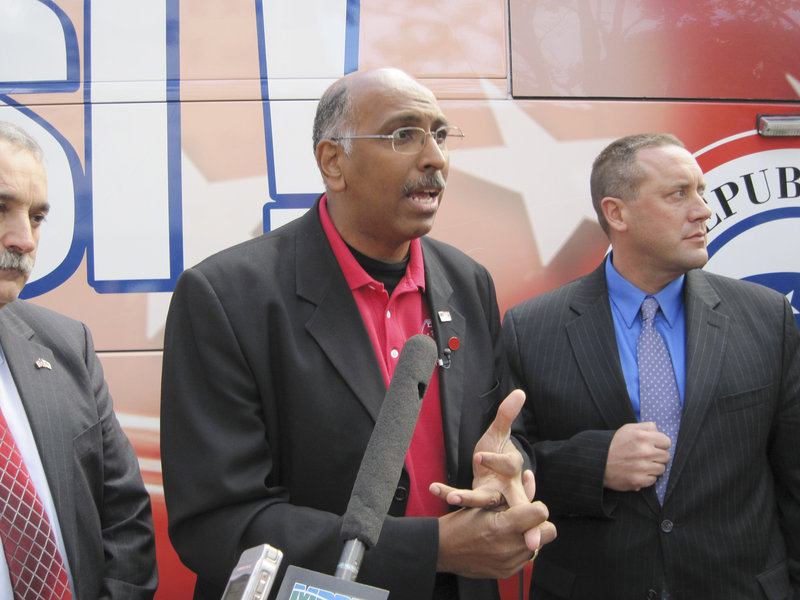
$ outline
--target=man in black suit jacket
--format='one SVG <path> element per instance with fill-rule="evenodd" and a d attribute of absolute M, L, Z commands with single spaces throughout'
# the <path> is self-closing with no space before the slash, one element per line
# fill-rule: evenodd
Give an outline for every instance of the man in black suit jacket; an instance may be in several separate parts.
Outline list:
<path fill-rule="evenodd" d="M 198 575 L 194 598 L 218 598 L 242 550 L 266 542 L 284 551 L 284 562 L 333 575 L 342 549 L 340 524 L 400 347 L 410 332 L 432 334 L 442 360 L 427 391 L 417 432 L 423 431 L 422 453 L 414 454 L 415 439 L 403 472 L 378 543 L 365 554 L 358 581 L 389 590 L 393 600 L 437 598 L 486 599 L 499 595 L 493 578 L 509 576 L 520 569 L 536 549 L 556 535 L 542 503 L 532 503 L 532 473 L 521 470 L 528 453 L 521 428 L 510 429 L 523 399 L 518 392 L 497 408 L 510 389 L 493 284 L 486 270 L 453 247 L 422 237 L 430 230 L 442 195 L 448 166 L 448 142 L 460 132 L 449 126 L 431 92 L 400 71 L 382 70 L 345 76 L 325 93 L 316 112 L 314 147 L 327 192 L 305 216 L 277 230 L 224 251 L 183 272 L 176 287 L 167 321 L 162 382 L 162 460 L 171 539 L 183 562 Z M 410 505 L 438 499 L 427 490 L 435 481 L 418 472 L 438 464 L 443 481 L 432 487 L 438 498 L 476 507 L 452 512 L 415 509 L 415 517 L 406 516 Z M 505 502 L 506 511 L 485 510 Z"/>
<path fill-rule="evenodd" d="M 558 598 L 607 599 L 673 598 L 677 599 L 800 598 L 800 337 L 788 300 L 768 288 L 699 271 L 706 262 L 705 224 L 711 213 L 703 201 L 704 177 L 692 155 L 672 135 L 648 134 L 623 138 L 610 145 L 594 162 L 591 195 L 600 221 L 610 238 L 613 251 L 595 272 L 508 310 L 503 326 L 512 372 L 529 397 L 523 414 L 537 461 L 537 496 L 547 503 L 559 532 L 558 540 L 544 549 L 533 568 L 532 591 L 537 600 Z M 660 432 L 652 422 L 638 422 L 639 397 L 635 339 L 642 322 L 636 311 L 646 295 L 672 306 L 663 327 L 683 404 L 677 441 Z M 653 485 L 665 471 L 671 445 L 674 452 L 662 506 Z"/>
<path fill-rule="evenodd" d="M 4 445 L 14 439 L 48 517 L 55 541 L 69 576 L 71 597 L 40 591 L 39 597 L 84 600 L 123 598 L 141 600 L 153 598 L 158 583 L 150 500 L 140 474 L 137 458 L 114 413 L 111 398 L 88 329 L 79 322 L 16 298 L 31 273 L 38 246 L 41 224 L 49 210 L 46 175 L 38 142 L 15 125 L 0 121 L 0 359 L 0 407 L 9 429 L 1 431 Z M 0 597 L 11 597 L 12 577 L 5 554 L 0 546 Z M 25 570 L 20 578 L 24 584 L 38 580 Z M 0 493 L 4 511 L 11 501 Z M 10 542 L 0 535 L 8 552 Z"/>

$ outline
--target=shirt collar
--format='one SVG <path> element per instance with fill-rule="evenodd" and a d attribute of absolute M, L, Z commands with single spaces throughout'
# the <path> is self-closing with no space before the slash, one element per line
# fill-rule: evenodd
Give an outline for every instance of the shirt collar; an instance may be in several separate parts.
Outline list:
<path fill-rule="evenodd" d="M 606 259 L 605 275 L 610 298 L 616 305 L 628 328 L 632 327 L 634 321 L 639 314 L 642 302 L 648 295 L 626 280 L 614 267 L 609 253 Z M 682 294 L 685 275 L 681 275 L 680 277 L 672 281 L 663 290 L 652 296 L 657 299 L 663 315 L 670 327 L 674 327 L 676 321 L 679 316 L 682 304 Z"/>
<path fill-rule="evenodd" d="M 336 229 L 327 211 L 327 195 L 323 195 L 319 203 L 319 214 L 323 229 L 351 290 L 355 290 L 368 285 L 379 285 L 359 264 Z M 404 279 L 410 279 L 411 283 L 422 291 L 425 291 L 424 263 L 420 240 L 416 238 L 410 241 L 409 260 Z"/>

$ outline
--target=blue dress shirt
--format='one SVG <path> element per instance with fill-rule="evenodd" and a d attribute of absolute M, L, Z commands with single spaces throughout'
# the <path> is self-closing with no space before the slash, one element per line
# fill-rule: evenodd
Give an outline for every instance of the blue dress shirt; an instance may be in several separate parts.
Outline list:
<path fill-rule="evenodd" d="M 637 341 L 642 326 L 641 305 L 647 294 L 630 283 L 617 272 L 613 265 L 610 253 L 605 260 L 605 271 L 615 332 L 622 369 L 629 395 L 636 418 L 640 421 L 640 408 L 637 351 Z M 682 406 L 684 401 L 686 368 L 685 363 L 685 318 L 683 298 L 683 287 L 685 276 L 682 275 L 655 295 L 661 309 L 655 314 L 654 327 L 663 337 L 671 358 Z"/>

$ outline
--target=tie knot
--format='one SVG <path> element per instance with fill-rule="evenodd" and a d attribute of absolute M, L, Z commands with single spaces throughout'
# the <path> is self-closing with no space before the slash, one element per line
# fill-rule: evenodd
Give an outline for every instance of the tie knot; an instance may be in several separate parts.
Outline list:
<path fill-rule="evenodd" d="M 641 309 L 643 321 L 652 321 L 659 307 L 658 301 L 652 296 L 648 296 L 643 301 Z"/>

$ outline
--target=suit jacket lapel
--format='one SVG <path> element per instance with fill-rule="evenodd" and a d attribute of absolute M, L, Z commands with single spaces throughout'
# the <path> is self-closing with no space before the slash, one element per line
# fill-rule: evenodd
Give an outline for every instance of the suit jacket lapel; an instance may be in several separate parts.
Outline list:
<path fill-rule="evenodd" d="M 708 283 L 703 272 L 698 269 L 687 273 L 684 286 L 684 298 L 686 329 L 686 386 L 683 415 L 666 497 L 677 482 L 701 431 L 701 427 L 711 403 L 721 372 L 727 336 L 728 317 L 716 310 L 721 300 L 717 293 Z"/>
<path fill-rule="evenodd" d="M 445 353 L 444 349 L 448 347 L 448 341 L 455 336 L 465 347 L 469 347 L 468 332 L 463 314 L 458 310 L 452 287 L 445 271 L 434 252 L 425 252 L 427 241 L 422 237 L 425 267 L 426 295 L 436 343 L 442 363 L 438 369 L 440 386 L 440 401 L 442 410 L 446 457 L 449 472 L 455 473 L 458 462 L 458 447 L 459 435 L 462 419 L 462 397 L 464 399 L 465 361 L 459 360 L 458 352 Z"/>
<path fill-rule="evenodd" d="M 327 240 L 318 217 L 318 203 L 303 217 L 296 236 L 296 261 L 297 295 L 316 305 L 316 309 L 306 323 L 307 330 L 372 417 L 376 420 L 387 389 L 372 345 L 355 301 Z"/>
<path fill-rule="evenodd" d="M 604 262 L 600 267 L 583 279 L 579 284 L 570 306 L 577 316 L 567 324 L 567 334 L 577 363 L 593 401 L 610 429 L 616 429 L 626 423 L 635 422 L 635 418 L 622 371 L 605 280 Z"/>

